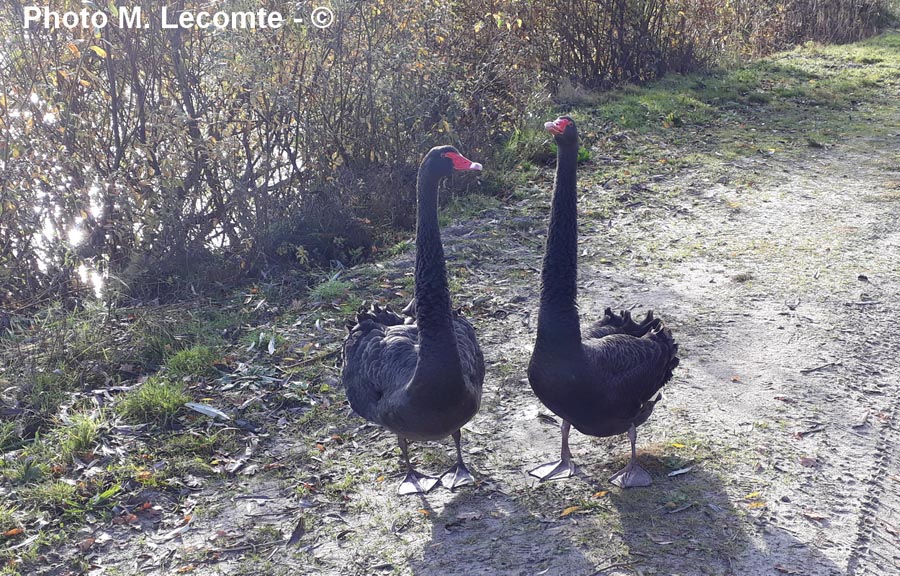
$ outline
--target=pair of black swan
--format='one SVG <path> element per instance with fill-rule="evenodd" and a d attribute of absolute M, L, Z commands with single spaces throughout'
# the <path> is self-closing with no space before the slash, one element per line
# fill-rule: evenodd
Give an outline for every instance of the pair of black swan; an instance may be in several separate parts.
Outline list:
<path fill-rule="evenodd" d="M 439 479 L 450 489 L 474 482 L 462 459 L 459 429 L 475 415 L 479 406 L 485 371 L 483 357 L 471 325 L 452 310 L 437 216 L 437 192 L 439 181 L 456 170 L 480 170 L 482 165 L 470 162 L 451 146 L 432 148 L 419 168 L 415 284 L 415 298 L 404 311 L 407 319 L 377 305 L 359 315 L 344 344 L 343 380 L 352 409 L 364 417 L 396 433 L 408 471 L 398 490 L 400 494 L 425 493 L 440 480 L 413 470 L 408 457 L 408 440 L 435 440 L 453 435 L 458 462 Z M 531 387 L 542 402 L 563 419 L 561 460 L 530 471 L 541 480 L 564 478 L 574 474 L 568 443 L 570 425 L 588 435 L 607 436 L 628 432 L 632 446 L 632 462 L 610 480 L 623 487 L 650 485 L 650 476 L 635 463 L 635 428 L 649 417 L 661 389 L 678 363 L 677 348 L 668 329 L 649 312 L 641 324 L 634 322 L 627 311 L 618 316 L 607 309 L 604 317 L 581 335 L 577 305 L 577 213 L 576 166 L 578 146 L 577 130 L 572 118 L 562 117 L 545 125 L 558 144 L 558 165 L 543 270 L 537 339 L 528 371 Z"/>

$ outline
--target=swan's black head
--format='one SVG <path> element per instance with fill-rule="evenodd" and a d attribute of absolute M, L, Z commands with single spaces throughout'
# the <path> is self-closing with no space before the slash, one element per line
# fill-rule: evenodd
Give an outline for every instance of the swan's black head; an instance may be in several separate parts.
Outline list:
<path fill-rule="evenodd" d="M 561 116 L 554 121 L 545 123 L 545 129 L 553 135 L 558 145 L 578 145 L 578 134 L 576 125 L 573 119 L 568 116 Z"/>
<path fill-rule="evenodd" d="M 482 170 L 482 165 L 471 161 L 466 158 L 453 146 L 439 146 L 431 149 L 426 155 L 422 163 L 422 167 L 441 179 L 442 178 L 448 176 L 454 171 L 477 170 Z"/>

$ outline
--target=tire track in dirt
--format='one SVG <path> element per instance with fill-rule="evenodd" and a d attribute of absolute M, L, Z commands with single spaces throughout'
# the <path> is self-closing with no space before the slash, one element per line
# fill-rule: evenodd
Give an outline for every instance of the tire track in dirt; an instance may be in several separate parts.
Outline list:
<path fill-rule="evenodd" d="M 877 448 L 870 487 L 863 501 L 859 518 L 857 539 L 848 563 L 848 574 L 852 576 L 884 575 L 900 571 L 900 531 L 897 526 L 900 519 L 900 490 L 898 484 L 897 470 L 900 465 L 900 432 L 895 423 L 896 404 L 887 416 L 881 430 L 882 436 Z"/>
<path fill-rule="evenodd" d="M 900 408 L 900 362 L 896 355 L 896 319 L 888 305 L 867 315 L 859 324 L 864 325 L 874 318 L 877 329 L 872 331 L 876 343 L 874 355 L 871 345 L 858 353 L 867 353 L 876 360 L 877 389 L 884 391 L 888 407 L 874 416 L 879 425 L 878 430 L 880 437 L 875 449 L 868 489 L 863 499 L 858 521 L 857 537 L 848 560 L 848 575 L 853 576 L 877 576 L 900 573 L 900 428 L 897 415 Z M 882 225 L 870 237 L 871 242 L 880 248 L 879 253 L 897 255 L 900 251 L 900 233 L 892 229 L 894 225 Z M 882 302 L 893 303 L 900 301 L 900 293 L 892 283 L 888 288 L 895 288 L 877 296 Z"/>

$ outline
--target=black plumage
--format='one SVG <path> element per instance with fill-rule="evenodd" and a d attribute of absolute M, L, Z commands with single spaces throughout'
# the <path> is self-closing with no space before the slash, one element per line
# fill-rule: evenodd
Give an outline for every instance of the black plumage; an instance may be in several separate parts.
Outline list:
<path fill-rule="evenodd" d="M 479 408 L 485 371 L 483 355 L 471 324 L 451 308 L 446 269 L 438 222 L 438 187 L 440 180 L 457 170 L 481 169 L 481 165 L 468 161 L 453 147 L 435 147 L 425 156 L 419 169 L 415 280 L 415 300 L 403 311 L 411 316 L 405 318 L 386 308 L 375 306 L 359 315 L 344 344 L 344 363 L 342 378 L 351 407 L 363 417 L 396 433 L 407 467 L 407 475 L 398 491 L 402 494 L 426 492 L 437 483 L 437 478 L 417 473 L 409 463 L 407 445 L 409 440 L 435 440 L 452 435 L 456 444 L 458 463 L 440 478 L 450 489 L 473 481 L 463 461 L 460 444 L 460 428 L 474 416 Z"/>
<path fill-rule="evenodd" d="M 538 467 L 530 473 L 544 480 L 568 477 L 574 472 L 568 445 L 569 427 L 573 426 L 584 434 L 604 437 L 628 432 L 632 447 L 632 458 L 628 466 L 610 479 L 623 487 L 650 485 L 650 476 L 637 465 L 635 455 L 636 427 L 647 420 L 660 396 L 660 391 L 678 364 L 677 347 L 668 328 L 650 312 L 641 323 L 635 322 L 627 310 L 617 315 L 607 308 L 604 317 L 581 333 L 577 303 L 577 189 L 576 169 L 578 145 L 577 127 L 570 117 L 562 117 L 545 125 L 554 136 L 558 147 L 558 162 L 547 243 L 543 264 L 541 298 L 536 341 L 528 371 L 531 387 L 545 405 L 563 419 L 561 457 L 559 461 Z"/>

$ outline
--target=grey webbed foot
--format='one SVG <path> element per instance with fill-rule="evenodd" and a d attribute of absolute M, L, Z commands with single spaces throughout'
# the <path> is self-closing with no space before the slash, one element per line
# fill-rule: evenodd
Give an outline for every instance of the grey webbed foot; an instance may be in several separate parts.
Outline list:
<path fill-rule="evenodd" d="M 625 467 L 610 478 L 611 483 L 622 488 L 645 487 L 652 485 L 652 481 L 649 473 L 638 464 L 636 457 L 636 428 L 633 423 L 628 430 L 628 435 L 631 446 L 631 458 L 629 462 Z"/>
<path fill-rule="evenodd" d="M 475 482 L 474 478 L 464 463 L 457 463 L 441 476 L 441 482 L 443 486 L 451 490 L 453 490 L 458 487 L 473 484 Z"/>
<path fill-rule="evenodd" d="M 554 480 L 568 478 L 574 475 L 576 470 L 575 466 L 572 462 L 568 441 L 571 426 L 568 421 L 564 419 L 561 426 L 561 456 L 560 460 L 542 465 L 529 471 L 529 474 L 538 478 L 542 481 Z"/>
<path fill-rule="evenodd" d="M 575 465 L 569 460 L 560 460 L 542 465 L 529 471 L 529 474 L 536 477 L 542 481 L 547 481 L 568 478 L 575 474 Z"/>
<path fill-rule="evenodd" d="M 461 432 L 458 430 L 452 434 L 455 445 L 457 457 L 457 461 L 455 465 L 448 470 L 441 478 L 441 483 L 451 491 L 457 487 L 475 483 L 471 473 L 465 464 L 463 460 L 461 448 Z"/>
<path fill-rule="evenodd" d="M 638 465 L 636 461 L 631 461 L 627 466 L 609 478 L 611 483 L 622 488 L 645 487 L 652 485 L 652 481 L 648 472 Z"/>
<path fill-rule="evenodd" d="M 399 495 L 424 494 L 430 491 L 439 481 L 438 477 L 422 474 L 411 468 L 399 486 L 397 492 Z"/>

